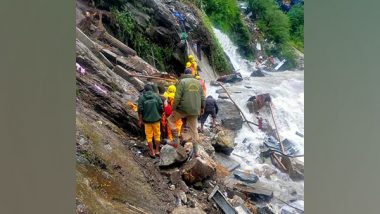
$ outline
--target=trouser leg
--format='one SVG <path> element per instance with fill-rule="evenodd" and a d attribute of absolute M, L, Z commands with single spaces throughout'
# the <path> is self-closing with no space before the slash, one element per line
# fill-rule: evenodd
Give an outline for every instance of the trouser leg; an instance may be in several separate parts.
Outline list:
<path fill-rule="evenodd" d="M 197 155 L 198 153 L 198 145 L 199 141 L 198 128 L 197 116 L 188 116 L 187 118 L 187 122 L 192 139 L 193 145 L 194 154 Z"/>
<path fill-rule="evenodd" d="M 176 121 L 183 118 L 185 116 L 180 113 L 175 111 L 173 111 L 171 115 L 168 118 L 168 124 L 171 130 L 173 136 L 173 140 L 172 143 L 173 143 L 175 147 L 179 145 L 179 133 L 176 126 Z"/>

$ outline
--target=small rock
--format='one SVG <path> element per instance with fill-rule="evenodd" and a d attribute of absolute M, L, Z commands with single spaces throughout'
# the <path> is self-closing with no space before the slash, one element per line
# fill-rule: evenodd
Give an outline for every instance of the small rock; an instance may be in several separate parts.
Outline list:
<path fill-rule="evenodd" d="M 174 191 L 175 189 L 175 185 L 170 185 L 169 188 L 170 190 Z"/>
<path fill-rule="evenodd" d="M 259 69 L 254 71 L 253 71 L 250 76 L 253 77 L 263 77 L 266 75 Z"/>
<path fill-rule="evenodd" d="M 187 204 L 187 197 L 184 191 L 179 190 L 178 192 L 178 196 L 183 203 L 186 204 Z"/>
<path fill-rule="evenodd" d="M 198 190 L 202 190 L 203 188 L 203 183 L 201 182 L 197 182 L 193 185 L 194 189 Z"/>
<path fill-rule="evenodd" d="M 217 89 L 215 92 L 219 94 L 225 93 L 225 91 L 222 87 L 221 89 Z"/>
<path fill-rule="evenodd" d="M 105 144 L 107 145 L 104 145 L 104 148 L 109 152 L 113 151 L 112 150 L 112 148 L 109 144 Z"/>
<path fill-rule="evenodd" d="M 244 200 L 240 197 L 236 195 L 235 194 L 231 200 L 230 198 L 230 202 L 233 207 L 236 207 L 244 204 Z"/>
<path fill-rule="evenodd" d="M 218 98 L 223 99 L 229 99 L 228 95 L 226 94 L 228 93 L 220 93 L 218 97 Z"/>
<path fill-rule="evenodd" d="M 248 183 L 255 183 L 259 180 L 258 176 L 254 175 L 256 174 L 251 173 L 249 174 L 244 172 L 238 171 L 236 171 L 232 174 L 234 174 L 235 178 L 240 179 L 238 180 L 244 181 Z"/>
<path fill-rule="evenodd" d="M 182 162 L 186 161 L 187 157 L 188 159 L 188 154 L 186 150 L 183 146 L 179 145 L 176 149 L 177 154 L 176 161 L 178 162 Z"/>
<path fill-rule="evenodd" d="M 212 144 L 205 141 L 204 141 L 200 143 L 201 145 L 204 149 L 207 154 L 211 157 L 213 157 L 215 154 L 215 149 Z"/>
<path fill-rule="evenodd" d="M 177 184 L 177 188 L 178 188 L 186 193 L 190 192 L 189 188 L 183 180 L 180 180 Z"/>
<path fill-rule="evenodd" d="M 198 207 L 190 208 L 183 206 L 175 208 L 172 212 L 172 214 L 207 214 L 199 208 Z"/>
<path fill-rule="evenodd" d="M 257 214 L 275 214 L 269 207 L 265 206 L 266 207 L 258 207 L 257 210 Z"/>
<path fill-rule="evenodd" d="M 170 174 L 170 180 L 172 184 L 177 185 L 178 183 L 181 179 L 181 174 L 179 170 L 176 170 Z"/>

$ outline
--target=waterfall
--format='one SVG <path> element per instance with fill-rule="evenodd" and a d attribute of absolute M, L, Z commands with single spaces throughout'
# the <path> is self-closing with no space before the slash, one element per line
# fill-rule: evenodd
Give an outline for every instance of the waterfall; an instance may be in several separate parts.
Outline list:
<path fill-rule="evenodd" d="M 241 57 L 237 50 L 238 49 L 228 37 L 228 36 L 214 27 L 214 32 L 225 53 L 228 55 L 235 70 L 241 73 L 244 79 L 242 82 L 231 84 L 225 84 L 226 88 L 232 93 L 232 97 L 242 110 L 249 120 L 256 121 L 255 116 L 249 112 L 246 103 L 249 97 L 263 93 L 270 93 L 273 104 L 273 112 L 281 139 L 287 138 L 296 144 L 303 154 L 304 146 L 304 139 L 296 134 L 296 132 L 304 133 L 304 71 L 268 72 L 265 77 L 250 77 L 251 72 L 254 70 L 254 63 L 248 61 Z M 287 174 L 282 173 L 272 165 L 267 163 L 261 163 L 259 160 L 259 148 L 263 143 L 265 137 L 264 133 L 257 129 L 254 133 L 245 124 L 239 132 L 235 141 L 236 145 L 231 157 L 241 163 L 241 168 L 248 170 L 260 169 L 268 166 L 277 171 L 275 178 L 267 179 L 264 177 L 260 177 L 261 181 L 270 185 L 274 190 L 274 195 L 283 199 L 291 199 L 290 194 L 293 190 L 297 192 L 297 199 L 303 202 L 304 188 L 304 181 L 296 182 L 292 181 Z M 272 204 L 277 212 L 285 204 L 272 200 Z M 209 93 L 215 96 L 217 87 L 213 87 L 209 86 Z M 268 112 L 261 114 L 270 121 L 273 121 Z M 302 157 L 298 159 L 304 161 Z M 244 144 L 244 139 L 247 139 Z"/>

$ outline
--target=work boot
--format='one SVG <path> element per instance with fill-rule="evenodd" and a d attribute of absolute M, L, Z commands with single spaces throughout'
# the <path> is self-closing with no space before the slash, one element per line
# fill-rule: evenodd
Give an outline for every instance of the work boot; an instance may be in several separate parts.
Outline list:
<path fill-rule="evenodd" d="M 198 157 L 199 157 L 199 147 L 198 143 L 195 143 L 194 141 L 193 146 L 193 154 L 195 158 Z"/>
<path fill-rule="evenodd" d="M 158 157 L 159 157 L 160 151 L 160 142 L 156 142 L 155 145 L 156 145 L 155 156 Z"/>
<path fill-rule="evenodd" d="M 175 148 L 179 147 L 177 146 L 180 145 L 180 140 L 178 134 L 178 132 L 176 131 L 172 131 L 173 138 L 173 142 L 172 140 L 171 145 Z"/>
<path fill-rule="evenodd" d="M 149 152 L 149 156 L 153 158 L 155 158 L 155 153 L 153 147 L 153 143 L 151 142 L 149 143 L 148 144 Z"/>

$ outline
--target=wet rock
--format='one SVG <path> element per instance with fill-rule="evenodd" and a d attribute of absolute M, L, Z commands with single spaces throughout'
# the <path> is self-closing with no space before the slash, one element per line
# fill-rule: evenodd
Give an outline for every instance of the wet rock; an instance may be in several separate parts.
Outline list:
<path fill-rule="evenodd" d="M 222 87 L 221 89 L 217 89 L 216 92 L 216 93 L 220 94 L 225 93 L 225 91 Z"/>
<path fill-rule="evenodd" d="M 164 145 L 161 149 L 160 154 L 160 161 L 159 166 L 162 167 L 167 167 L 172 165 L 176 163 L 180 163 L 184 162 L 187 158 L 187 154 L 185 148 L 181 146 L 179 146 L 176 148 L 175 148 L 172 146 L 168 145 Z"/>
<path fill-rule="evenodd" d="M 187 197 L 184 191 L 180 190 L 179 189 L 176 193 L 176 197 L 180 200 L 182 200 L 180 201 L 184 204 L 187 204 L 188 200 L 187 201 Z"/>
<path fill-rule="evenodd" d="M 176 149 L 177 154 L 176 161 L 180 163 L 184 162 L 188 158 L 188 154 L 186 150 L 183 146 L 179 145 Z"/>
<path fill-rule="evenodd" d="M 240 197 L 236 195 L 234 195 L 232 199 L 229 200 L 229 201 L 233 207 L 237 207 L 241 205 L 244 205 L 244 200 Z"/>
<path fill-rule="evenodd" d="M 166 167 L 164 166 L 169 166 L 175 163 L 178 155 L 177 156 L 177 152 L 175 148 L 169 145 L 165 145 L 161 148 L 160 155 L 160 161 L 159 166 Z"/>
<path fill-rule="evenodd" d="M 238 130 L 242 128 L 243 120 L 242 116 L 241 116 L 239 111 L 235 105 L 231 102 L 226 100 L 220 99 L 218 99 L 217 102 L 219 108 L 218 119 L 221 122 L 222 126 L 228 129 L 234 130 Z"/>
<path fill-rule="evenodd" d="M 263 77 L 266 75 L 259 69 L 254 71 L 253 71 L 250 76 L 253 77 Z"/>
<path fill-rule="evenodd" d="M 189 188 L 183 180 L 181 180 L 177 183 L 176 187 L 177 185 L 177 188 L 185 192 L 186 193 L 190 192 L 189 191 Z"/>
<path fill-rule="evenodd" d="M 202 181 L 207 178 L 212 177 L 215 173 L 215 167 L 208 161 L 204 160 L 199 157 L 193 159 L 189 162 L 186 163 L 184 167 L 182 176 L 184 180 L 188 183 L 193 184 L 197 182 Z"/>
<path fill-rule="evenodd" d="M 255 183 L 259 180 L 258 176 L 252 173 L 247 173 L 240 171 L 236 171 L 232 174 L 234 174 L 234 177 L 242 181 L 249 183 Z"/>
<path fill-rule="evenodd" d="M 218 97 L 218 98 L 223 99 L 229 99 L 228 95 L 226 94 L 228 93 L 220 93 Z"/>
<path fill-rule="evenodd" d="M 223 131 L 220 131 L 216 134 L 214 143 L 213 145 L 215 149 L 215 151 L 223 153 L 227 155 L 230 155 L 232 152 L 234 148 L 234 133 L 230 131 L 226 130 L 221 130 Z"/>
<path fill-rule="evenodd" d="M 291 166 L 292 166 L 289 173 L 290 178 L 295 181 L 304 180 L 304 162 L 302 162 L 297 159 L 292 159 L 291 162 Z"/>
<path fill-rule="evenodd" d="M 180 182 L 178 181 L 181 181 L 181 174 L 179 170 L 178 169 L 174 171 L 170 174 L 170 182 L 175 185 L 176 185 Z"/>
<path fill-rule="evenodd" d="M 201 142 L 200 144 L 208 155 L 211 157 L 213 157 L 215 154 L 215 150 L 212 144 L 207 142 Z"/>
<path fill-rule="evenodd" d="M 197 182 L 193 185 L 194 189 L 198 190 L 202 190 L 204 185 L 203 184 L 202 182 Z"/>
<path fill-rule="evenodd" d="M 213 86 L 220 86 L 220 83 L 218 81 L 212 80 L 211 82 L 210 80 L 210 85 Z"/>
<path fill-rule="evenodd" d="M 172 214 L 207 214 L 199 208 L 198 207 L 190 208 L 183 206 L 175 208 L 172 212 Z"/>
<path fill-rule="evenodd" d="M 257 214 L 276 214 L 267 206 L 263 207 L 258 207 L 257 210 Z"/>

